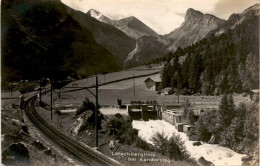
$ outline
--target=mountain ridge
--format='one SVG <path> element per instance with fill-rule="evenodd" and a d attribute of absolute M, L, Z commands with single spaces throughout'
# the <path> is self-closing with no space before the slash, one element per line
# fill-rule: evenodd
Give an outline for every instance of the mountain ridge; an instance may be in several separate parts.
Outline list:
<path fill-rule="evenodd" d="M 260 3 L 254 5 L 249 7 L 240 13 L 235 13 L 231 14 L 227 21 L 223 23 L 223 25 L 213 30 L 212 31 L 208 36 L 211 34 L 219 35 L 225 32 L 229 29 L 233 29 L 238 25 L 242 23 L 240 22 L 246 21 L 244 20 L 254 16 L 259 16 L 260 14 Z"/>
<path fill-rule="evenodd" d="M 114 55 L 120 63 L 122 67 L 122 65 L 129 52 L 130 52 L 134 49 L 135 45 L 135 40 L 126 35 L 125 33 L 120 30 L 109 24 L 107 24 L 94 18 L 89 15 L 91 13 L 86 13 L 86 14 L 80 11 L 76 11 L 70 7 L 66 6 L 67 11 L 72 17 L 73 18 L 80 23 L 80 25 L 84 27 L 90 31 L 95 39 L 97 43 L 101 45 Z M 109 18 L 101 16 L 99 16 L 100 18 L 109 19 Z"/>
<path fill-rule="evenodd" d="M 2 12 L 2 22 L 1 26 L 2 44 L 1 54 L 2 54 L 1 70 L 2 74 L 2 80 L 7 81 L 26 79 L 38 79 L 44 77 L 59 79 L 63 79 L 69 76 L 76 78 L 82 78 L 95 73 L 107 71 L 114 71 L 119 69 L 119 66 L 115 59 L 115 57 L 95 41 L 91 33 L 85 28 L 79 25 L 79 23 L 69 16 L 63 4 L 58 1 L 47 0 L 41 1 L 24 0 L 20 1 L 15 0 L 13 1 L 3 0 Z"/>
<path fill-rule="evenodd" d="M 133 67 L 139 65 L 141 65 L 152 59 L 160 57 L 167 53 L 167 48 L 164 44 L 168 42 L 161 36 L 160 36 L 150 28 L 147 26 L 137 18 L 133 16 L 128 17 L 117 20 L 113 20 L 100 13 L 99 11 L 92 9 L 87 12 L 87 14 L 97 20 L 109 25 L 113 26 L 124 33 L 135 41 L 135 46 L 127 55 L 124 60 L 124 66 L 127 67 Z"/>
<path fill-rule="evenodd" d="M 156 32 L 146 25 L 144 23 L 134 16 L 131 16 L 117 20 L 113 20 L 102 14 L 99 11 L 92 9 L 88 11 L 87 14 L 99 20 L 100 21 L 113 26 L 122 31 L 126 34 L 133 39 L 137 40 L 139 38 L 145 35 L 156 37 L 158 38 L 158 34 Z M 95 15 L 90 12 L 95 11 L 97 12 L 95 13 L 100 13 L 100 17 L 95 17 Z"/>
<path fill-rule="evenodd" d="M 151 36 L 147 36 L 145 35 L 141 37 L 136 41 L 136 46 L 128 55 L 128 56 L 125 61 L 127 67 L 131 67 L 136 66 L 133 64 L 137 64 L 139 65 L 144 64 L 153 59 L 155 59 L 164 56 L 168 51 L 167 52 L 167 47 L 157 40 L 157 38 Z"/>
<path fill-rule="evenodd" d="M 204 38 L 211 30 L 215 29 L 219 26 L 223 24 L 225 21 L 210 14 L 203 14 L 202 12 L 189 8 L 186 12 L 185 19 L 181 26 L 177 28 L 165 36 L 173 40 L 171 44 L 168 48 L 169 51 L 174 51 L 179 47 L 183 48 L 187 46 L 189 46 Z"/>

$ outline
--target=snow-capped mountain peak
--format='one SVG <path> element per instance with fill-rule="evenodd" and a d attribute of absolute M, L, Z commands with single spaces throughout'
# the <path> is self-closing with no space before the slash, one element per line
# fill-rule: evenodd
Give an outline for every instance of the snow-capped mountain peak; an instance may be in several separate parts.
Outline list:
<path fill-rule="evenodd" d="M 88 10 L 90 11 L 88 12 L 90 16 L 98 20 L 100 20 L 100 19 L 103 15 L 99 12 L 93 9 L 90 9 L 92 10 Z"/>
<path fill-rule="evenodd" d="M 93 9 L 90 9 L 87 14 L 101 22 L 111 25 L 115 27 L 133 39 L 138 39 L 143 36 L 145 35 L 149 36 L 158 37 L 158 34 L 149 27 L 146 25 L 141 21 L 135 17 L 133 16 L 128 17 L 120 19 L 121 20 L 114 20 L 108 17 Z"/>

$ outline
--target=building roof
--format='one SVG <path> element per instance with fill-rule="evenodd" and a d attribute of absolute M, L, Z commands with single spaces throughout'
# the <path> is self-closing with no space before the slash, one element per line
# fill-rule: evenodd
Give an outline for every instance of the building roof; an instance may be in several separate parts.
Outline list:
<path fill-rule="evenodd" d="M 173 88 L 169 87 L 167 87 L 163 89 L 162 88 L 161 92 L 167 92 L 171 90 Z"/>
<path fill-rule="evenodd" d="M 155 75 L 149 77 L 145 80 L 143 81 L 146 82 L 150 80 L 151 80 L 155 82 L 161 82 L 161 79 L 159 74 Z"/>

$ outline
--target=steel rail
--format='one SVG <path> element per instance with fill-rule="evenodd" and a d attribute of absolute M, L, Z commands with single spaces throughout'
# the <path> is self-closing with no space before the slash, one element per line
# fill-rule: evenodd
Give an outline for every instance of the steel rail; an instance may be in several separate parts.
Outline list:
<path fill-rule="evenodd" d="M 83 161 L 88 165 L 107 165 L 111 166 L 116 165 L 121 165 L 120 163 L 107 157 L 103 155 L 102 155 L 91 148 L 86 146 L 84 146 L 77 142 L 73 139 L 65 135 L 47 123 L 43 118 L 39 116 L 35 109 L 33 105 L 33 103 L 37 97 L 36 98 L 36 95 L 27 100 L 25 103 L 25 110 L 26 114 L 31 121 L 37 127 L 45 134 L 51 139 L 63 148 L 78 158 Z"/>

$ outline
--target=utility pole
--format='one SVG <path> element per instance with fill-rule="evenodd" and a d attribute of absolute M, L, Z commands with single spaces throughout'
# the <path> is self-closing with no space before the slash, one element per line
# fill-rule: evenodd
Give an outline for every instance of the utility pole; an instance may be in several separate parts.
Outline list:
<path fill-rule="evenodd" d="M 11 85 L 10 89 L 11 87 L 11 96 L 12 96 L 13 84 L 11 82 L 10 86 Z"/>
<path fill-rule="evenodd" d="M 133 80 L 134 88 L 133 86 L 134 95 L 135 97 L 135 83 L 134 76 L 134 72 L 133 75 Z"/>
<path fill-rule="evenodd" d="M 96 96 L 95 94 L 96 99 L 96 103 L 95 116 L 95 121 L 96 125 L 95 123 L 96 129 L 96 147 L 98 147 L 98 78 L 96 75 Z"/>
<path fill-rule="evenodd" d="M 178 89 L 178 104 L 179 102 L 179 87 Z"/>
<path fill-rule="evenodd" d="M 53 90 L 52 91 L 53 87 L 52 83 L 53 85 L 52 80 L 51 78 L 51 121 L 52 119 L 52 92 Z"/>
<path fill-rule="evenodd" d="M 88 68 L 87 67 L 89 66 L 86 66 L 86 77 L 87 79 L 86 80 L 88 81 Z"/>
<path fill-rule="evenodd" d="M 40 80 L 40 86 L 39 93 L 40 97 L 39 95 L 40 100 L 39 105 L 40 107 L 41 99 L 41 78 Z"/>
<path fill-rule="evenodd" d="M 64 87 L 65 88 L 69 88 L 73 89 L 76 88 L 76 89 L 80 88 L 79 90 L 85 89 L 91 94 L 95 97 L 96 101 L 96 104 L 94 112 L 95 112 L 95 123 L 94 121 L 95 125 L 95 134 L 93 136 L 95 135 L 96 143 L 96 149 L 98 146 L 98 76 L 96 76 L 96 85 L 95 85 L 88 87 Z M 90 88 L 94 88 L 96 89 L 96 93 L 93 93 L 90 89 Z"/>

